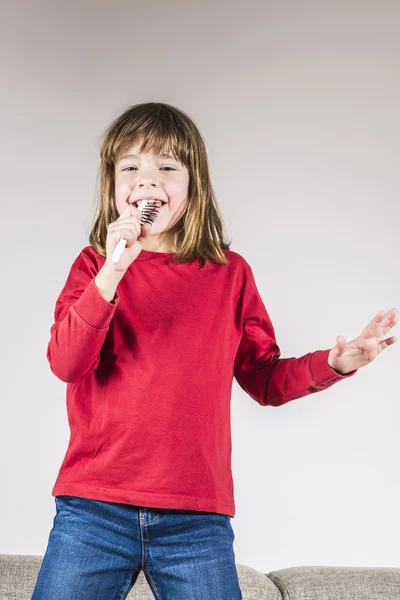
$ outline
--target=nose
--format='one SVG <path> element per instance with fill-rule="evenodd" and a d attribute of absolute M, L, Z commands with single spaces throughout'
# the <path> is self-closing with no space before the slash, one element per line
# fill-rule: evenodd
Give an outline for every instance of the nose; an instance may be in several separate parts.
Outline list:
<path fill-rule="evenodd" d="M 137 185 L 136 189 L 140 194 L 144 195 L 149 194 L 156 193 L 155 190 L 161 189 L 159 185 L 155 183 L 153 179 L 147 178 L 149 179 L 141 179 L 141 180 Z"/>
<path fill-rule="evenodd" d="M 155 187 L 157 185 L 154 181 L 154 179 L 146 178 L 148 179 L 142 179 L 138 185 L 139 188 L 143 187 L 147 187 L 151 185 L 151 186 Z"/>

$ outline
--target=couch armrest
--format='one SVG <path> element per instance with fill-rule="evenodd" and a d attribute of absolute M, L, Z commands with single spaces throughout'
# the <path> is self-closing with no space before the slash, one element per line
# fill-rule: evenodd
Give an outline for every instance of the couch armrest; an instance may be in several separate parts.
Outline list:
<path fill-rule="evenodd" d="M 242 594 L 244 600 L 282 600 L 282 597 L 279 591 L 273 582 L 263 573 L 251 567 L 236 563 L 236 566 L 239 580 L 239 584 Z"/>

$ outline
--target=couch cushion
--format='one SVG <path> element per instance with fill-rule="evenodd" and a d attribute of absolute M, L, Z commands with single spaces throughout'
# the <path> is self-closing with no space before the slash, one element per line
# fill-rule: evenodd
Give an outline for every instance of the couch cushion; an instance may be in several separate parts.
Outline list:
<path fill-rule="evenodd" d="M 0 600 L 30 600 L 36 581 L 43 557 L 38 555 L 22 555 L 0 554 Z"/>
<path fill-rule="evenodd" d="M 266 574 L 280 591 L 284 600 L 400 600 L 400 568 L 320 566 L 305 566 L 282 569 Z"/>
<path fill-rule="evenodd" d="M 30 600 L 42 562 L 43 557 L 38 555 L 20 555 L 0 554 L 0 600 Z M 271 581 L 262 573 L 250 567 L 237 564 L 239 583 L 243 596 L 243 600 L 281 600 L 281 595 Z M 155 600 L 142 570 L 135 584 L 128 595 L 126 600 Z"/>
<path fill-rule="evenodd" d="M 282 600 L 281 595 L 273 583 L 262 573 L 252 568 L 243 565 L 237 564 L 237 570 L 239 579 L 239 583 L 243 596 L 243 600 Z M 148 584 L 143 571 L 141 571 L 134 586 L 127 596 L 127 600 L 154 600 L 154 597 Z M 210 590 L 210 600 L 214 600 Z"/>

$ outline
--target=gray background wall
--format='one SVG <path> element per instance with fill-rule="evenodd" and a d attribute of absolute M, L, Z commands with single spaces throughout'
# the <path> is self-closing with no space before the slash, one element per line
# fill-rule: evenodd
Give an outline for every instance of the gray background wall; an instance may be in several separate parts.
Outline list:
<path fill-rule="evenodd" d="M 55 511 L 51 490 L 69 440 L 64 384 L 51 373 L 45 355 L 55 302 L 74 259 L 87 243 L 94 207 L 100 136 L 107 124 L 131 104 L 161 100 L 181 107 L 195 120 L 206 139 L 213 181 L 232 245 L 252 265 L 260 292 L 272 319 L 284 358 L 334 346 L 336 334 L 353 340 L 379 311 L 400 308 L 399 263 L 399 104 L 399 3 L 386 1 L 216 2 L 59 2 L 22 0 L 1 3 L 1 210 L 2 214 L 1 309 L 1 520 L 0 553 L 44 554 Z M 236 561 L 264 571 L 298 565 L 400 566 L 399 543 L 399 348 L 395 344 L 352 378 L 324 391 L 276 408 L 259 406 L 234 383 L 232 401 L 233 459 L 237 513 L 234 521 Z"/>

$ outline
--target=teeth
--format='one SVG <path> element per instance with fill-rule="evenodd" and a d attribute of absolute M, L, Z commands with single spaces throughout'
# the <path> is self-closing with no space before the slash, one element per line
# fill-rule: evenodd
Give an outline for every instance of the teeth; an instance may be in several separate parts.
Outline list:
<path fill-rule="evenodd" d="M 158 199 L 150 199 L 148 200 L 140 200 L 135 202 L 135 205 L 138 209 L 139 204 L 143 202 L 152 202 L 157 201 L 155 202 L 160 202 L 162 206 L 167 203 Z"/>
<path fill-rule="evenodd" d="M 160 206 L 152 204 L 148 205 L 149 208 L 154 206 L 160 209 L 168 203 L 165 202 L 161 202 L 160 200 Z M 136 209 L 137 208 L 139 208 L 141 202 L 143 202 L 143 200 L 138 201 L 140 202 L 135 202 Z"/>

